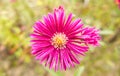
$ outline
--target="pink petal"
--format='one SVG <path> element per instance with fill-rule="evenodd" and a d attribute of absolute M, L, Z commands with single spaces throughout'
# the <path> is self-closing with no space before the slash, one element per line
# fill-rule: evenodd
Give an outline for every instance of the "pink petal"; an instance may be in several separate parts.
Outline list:
<path fill-rule="evenodd" d="M 50 36 L 51 36 L 51 33 L 50 32 L 45 26 L 42 22 L 38 21 L 38 23 L 37 21 L 33 27 L 36 29 L 33 31 L 36 31 L 43 34 Z"/>
<path fill-rule="evenodd" d="M 73 35 L 80 34 L 82 31 L 82 29 L 81 29 L 83 25 L 84 24 L 78 24 L 80 25 L 76 28 L 74 28 L 69 32 L 68 36 L 71 37 L 73 37 Z"/>
<path fill-rule="evenodd" d="M 64 51 L 61 50 L 60 53 L 60 68 L 61 70 L 64 69 L 64 59 L 63 61 L 64 57 Z"/>
<path fill-rule="evenodd" d="M 74 64 L 71 59 L 69 53 L 69 51 L 72 51 L 67 48 L 66 49 L 66 58 L 67 58 L 69 63 L 74 67 Z"/>
<path fill-rule="evenodd" d="M 80 23 L 81 19 L 77 19 L 69 25 L 69 30 L 68 28 L 66 33 L 68 33 L 66 34 L 70 33 L 73 28 L 74 28 Z"/>
<path fill-rule="evenodd" d="M 52 67 L 55 67 L 55 52 L 54 52 L 52 56 L 53 56 L 51 61 L 50 64 L 50 69 L 52 69 Z M 57 50 L 53 50 L 55 51 Z"/>
<path fill-rule="evenodd" d="M 46 46 L 46 48 L 52 44 L 49 43 L 33 43 L 32 46 L 33 51 L 34 50 L 38 50 L 42 48 L 45 48 Z"/>
<path fill-rule="evenodd" d="M 64 27 L 63 32 L 67 30 L 67 28 L 71 27 L 70 26 L 71 20 L 72 22 L 73 14 L 72 13 L 70 14 L 69 15 Z"/>
<path fill-rule="evenodd" d="M 81 64 L 80 63 L 77 58 L 73 55 L 71 51 L 70 50 L 69 55 L 71 60 L 77 64 Z"/>
<path fill-rule="evenodd" d="M 55 32 L 56 32 L 56 27 L 54 17 L 54 15 L 50 13 L 49 12 L 48 17 L 49 19 L 51 23 L 50 22 L 52 30 Z"/>
<path fill-rule="evenodd" d="M 49 37 L 41 35 L 35 34 L 36 33 L 30 35 L 31 39 L 32 38 L 42 39 L 40 38 L 49 39 Z"/>
<path fill-rule="evenodd" d="M 85 56 L 84 52 L 78 49 L 74 48 L 70 45 L 68 45 L 68 48 L 72 50 L 69 51 L 74 51 L 72 52 L 80 54 L 84 56 Z"/>
<path fill-rule="evenodd" d="M 62 12 L 59 19 L 59 31 L 62 31 L 65 21 L 65 14 L 66 13 Z"/>
<path fill-rule="evenodd" d="M 47 55 L 51 53 L 54 49 L 53 47 L 49 47 L 47 48 L 42 50 L 42 52 L 39 52 L 41 53 L 37 55 L 36 58 L 37 59 L 42 59 L 43 58 Z"/>
<path fill-rule="evenodd" d="M 68 47 L 71 47 L 71 49 L 76 49 L 76 51 L 80 52 L 84 52 L 88 51 L 88 46 L 81 46 L 71 43 L 70 44 L 69 42 Z"/>
<path fill-rule="evenodd" d="M 49 55 L 49 56 L 45 65 L 48 66 L 46 65 L 50 64 L 51 61 L 53 56 L 52 57 L 52 53 L 50 54 Z"/>
<path fill-rule="evenodd" d="M 66 67 L 69 68 L 70 68 L 70 67 L 67 56 L 66 50 L 65 49 L 64 56 L 64 62 Z"/>
<path fill-rule="evenodd" d="M 57 51 L 56 50 L 55 57 L 55 71 L 59 70 L 58 69 L 59 59 L 59 55 Z"/>
<path fill-rule="evenodd" d="M 45 23 L 47 28 L 49 29 L 52 34 L 54 33 L 53 22 L 52 24 L 49 18 L 49 15 L 48 17 L 44 16 L 43 18 L 44 22 Z"/>

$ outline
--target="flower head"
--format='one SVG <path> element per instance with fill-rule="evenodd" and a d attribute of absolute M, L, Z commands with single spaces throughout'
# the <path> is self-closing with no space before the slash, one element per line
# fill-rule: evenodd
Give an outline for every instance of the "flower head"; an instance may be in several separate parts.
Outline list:
<path fill-rule="evenodd" d="M 50 66 L 48 67 L 53 68 L 56 70 L 61 69 L 65 69 L 65 70 L 71 66 L 75 66 L 75 64 L 80 64 L 79 55 L 84 55 L 84 53 L 88 51 L 88 44 L 91 44 L 98 47 L 100 38 L 99 34 L 99 30 L 96 29 L 92 27 L 83 27 L 83 23 L 81 23 L 81 19 L 71 20 L 73 19 L 73 15 L 71 12 L 66 18 L 65 13 L 63 7 L 60 6 L 59 8 L 55 9 L 53 13 L 49 13 L 48 15 L 43 17 L 43 21 L 37 21 L 34 26 L 33 25 L 34 31 L 32 35 L 31 33 L 32 41 L 31 39 L 32 45 L 32 53 L 36 58 L 38 61 L 39 59 L 42 64 L 44 62 L 46 66 Z"/>

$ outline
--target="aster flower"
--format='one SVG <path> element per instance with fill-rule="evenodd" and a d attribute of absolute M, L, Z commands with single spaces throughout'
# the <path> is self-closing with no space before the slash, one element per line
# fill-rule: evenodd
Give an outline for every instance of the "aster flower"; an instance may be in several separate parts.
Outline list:
<path fill-rule="evenodd" d="M 41 64 L 42 63 L 44 62 L 45 66 L 49 66 L 49 68 L 54 68 L 55 70 L 62 69 L 66 70 L 66 69 L 71 67 L 72 65 L 74 68 L 75 64 L 80 64 L 80 59 L 79 55 L 85 55 L 84 53 L 88 51 L 89 47 L 88 48 L 88 44 L 91 44 L 98 47 L 100 38 L 99 34 L 99 30 L 98 30 L 93 27 L 83 27 L 83 22 L 82 24 L 81 19 L 77 19 L 73 20 L 73 15 L 74 14 L 70 13 L 67 18 L 66 16 L 63 7 L 60 6 L 59 8 L 55 9 L 53 13 L 49 13 L 48 15 L 43 17 L 43 21 L 38 21 L 33 25 L 34 31 L 32 35 L 31 33 L 32 41 L 31 39 L 32 45 L 32 54 L 37 58 L 35 59 L 39 60 Z"/>

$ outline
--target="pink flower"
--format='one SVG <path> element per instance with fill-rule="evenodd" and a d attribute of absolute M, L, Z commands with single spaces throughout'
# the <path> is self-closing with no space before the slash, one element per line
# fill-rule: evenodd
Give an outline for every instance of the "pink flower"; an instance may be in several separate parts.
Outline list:
<path fill-rule="evenodd" d="M 54 68 L 55 70 L 62 69 L 66 70 L 66 69 L 71 67 L 69 66 L 75 66 L 75 64 L 79 64 L 80 62 L 80 56 L 78 55 L 83 55 L 84 57 L 84 53 L 88 51 L 89 47 L 88 48 L 88 44 L 91 44 L 95 46 L 99 45 L 100 36 L 99 35 L 99 30 L 96 29 L 92 27 L 83 27 L 83 23 L 81 23 L 81 19 L 77 19 L 73 20 L 73 15 L 71 12 L 67 18 L 65 15 L 65 13 L 63 7 L 60 6 L 57 10 L 56 8 L 53 13 L 49 13 L 48 15 L 43 17 L 43 21 L 37 21 L 33 27 L 34 28 L 34 32 L 35 33 L 31 34 L 32 40 L 31 39 L 32 45 L 32 54 L 37 58 L 35 59 L 39 60 L 41 64 L 42 63 L 44 62 L 46 67 L 47 65 L 51 68 Z"/>
<path fill-rule="evenodd" d="M 13 3 L 17 1 L 18 0 L 10 0 L 11 3 Z"/>
<path fill-rule="evenodd" d="M 115 0 L 115 2 L 118 6 L 120 10 L 120 0 Z"/>

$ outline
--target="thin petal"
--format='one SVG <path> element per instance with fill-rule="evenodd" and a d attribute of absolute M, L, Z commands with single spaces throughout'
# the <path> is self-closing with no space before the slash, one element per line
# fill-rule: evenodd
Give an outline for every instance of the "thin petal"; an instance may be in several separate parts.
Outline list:
<path fill-rule="evenodd" d="M 71 60 L 77 64 L 80 64 L 79 60 L 75 57 L 71 51 L 70 50 L 69 55 Z"/>
<path fill-rule="evenodd" d="M 80 23 L 81 19 L 77 19 L 75 20 L 70 24 L 68 30 L 67 28 L 66 34 L 70 33 L 72 30 L 73 29 Z"/>
<path fill-rule="evenodd" d="M 45 57 L 47 55 L 51 53 L 54 49 L 53 47 L 49 47 L 47 48 L 42 50 L 42 51 L 38 56 L 37 54 L 36 59 L 41 59 Z"/>
<path fill-rule="evenodd" d="M 84 56 L 85 55 L 83 51 L 80 50 L 69 44 L 68 45 L 67 47 L 71 50 L 69 51 L 74 51 L 72 52 L 80 54 Z"/>
<path fill-rule="evenodd" d="M 63 70 L 64 68 L 64 59 L 63 61 L 64 57 L 64 51 L 62 49 L 60 52 L 60 69 Z"/>
<path fill-rule="evenodd" d="M 49 53 L 49 56 L 45 65 L 48 66 L 46 65 L 50 64 L 51 61 L 53 56 L 52 55 L 53 51 L 50 55 Z"/>
<path fill-rule="evenodd" d="M 49 12 L 48 17 L 50 21 L 50 24 L 52 25 L 50 25 L 53 31 L 56 32 L 56 28 L 55 24 L 54 15 L 50 13 Z"/>
<path fill-rule="evenodd" d="M 51 55 L 53 56 L 51 61 L 50 64 L 50 68 L 51 70 L 53 66 L 55 69 L 55 62 L 56 56 L 55 58 L 56 54 L 56 51 L 58 50 L 54 50 L 54 53 Z"/>
<path fill-rule="evenodd" d="M 82 46 L 71 43 L 69 43 L 68 46 L 72 47 L 70 48 L 74 47 L 72 48 L 78 50 L 78 52 L 84 52 L 88 51 L 88 46 Z"/>
<path fill-rule="evenodd" d="M 69 61 L 68 63 L 67 52 L 65 48 L 64 51 L 65 49 L 64 56 L 64 62 L 66 67 L 69 68 L 70 66 Z"/>
<path fill-rule="evenodd" d="M 66 56 L 68 60 L 68 61 L 74 68 L 74 64 L 71 59 L 69 53 L 69 51 L 72 51 L 67 48 L 66 49 L 67 53 L 66 51 Z"/>
<path fill-rule="evenodd" d="M 67 28 L 71 27 L 69 26 L 72 20 L 73 16 L 72 12 L 71 15 L 70 13 L 64 27 L 63 32 L 66 30 L 67 30 Z"/>
<path fill-rule="evenodd" d="M 36 29 L 33 31 L 37 31 L 39 33 L 46 34 L 44 35 L 51 36 L 51 33 L 50 32 L 41 21 L 38 21 L 38 23 L 37 21 L 33 27 Z"/>
<path fill-rule="evenodd" d="M 44 22 L 46 25 L 46 26 L 53 35 L 54 32 L 53 29 L 54 31 L 53 24 L 50 20 L 48 15 L 48 17 L 46 16 L 43 17 Z"/>
<path fill-rule="evenodd" d="M 63 28 L 65 21 L 65 14 L 66 13 L 62 12 L 59 19 L 59 31 L 61 32 Z"/>

